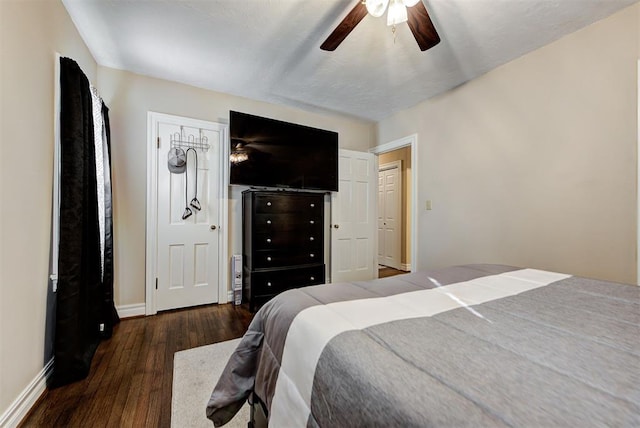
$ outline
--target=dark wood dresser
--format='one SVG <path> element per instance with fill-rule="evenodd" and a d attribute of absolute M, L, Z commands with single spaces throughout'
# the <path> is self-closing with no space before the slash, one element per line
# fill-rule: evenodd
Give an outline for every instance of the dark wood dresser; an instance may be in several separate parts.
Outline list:
<path fill-rule="evenodd" d="M 243 192 L 243 301 L 249 303 L 252 312 L 279 293 L 289 289 L 325 283 L 324 238 L 324 194 L 307 192 L 247 190 Z"/>

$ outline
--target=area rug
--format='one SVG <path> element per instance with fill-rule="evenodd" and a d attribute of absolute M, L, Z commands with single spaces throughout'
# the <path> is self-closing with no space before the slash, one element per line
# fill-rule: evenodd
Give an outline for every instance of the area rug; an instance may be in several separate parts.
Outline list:
<path fill-rule="evenodd" d="M 208 345 L 174 353 L 174 364 L 172 394 L 171 426 L 177 428 L 189 428 L 194 427 L 213 428 L 213 423 L 206 418 L 206 406 L 212 391 L 225 366 L 228 359 L 241 339 L 235 339 L 229 341 Z M 235 416 L 224 428 L 246 428 L 249 420 L 249 408 L 246 403 Z"/>

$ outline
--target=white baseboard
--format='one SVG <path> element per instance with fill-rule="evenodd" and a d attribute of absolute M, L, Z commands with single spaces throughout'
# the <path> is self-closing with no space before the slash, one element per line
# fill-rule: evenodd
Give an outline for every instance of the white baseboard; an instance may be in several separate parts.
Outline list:
<path fill-rule="evenodd" d="M 401 264 L 401 270 L 409 272 L 410 270 L 411 272 L 411 264 Z"/>
<path fill-rule="evenodd" d="M 139 304 L 132 304 L 119 306 L 116 308 L 118 315 L 121 319 L 126 318 L 146 315 L 146 306 L 144 302 Z"/>
<path fill-rule="evenodd" d="M 38 374 L 22 392 L 11 405 L 0 417 L 0 427 L 5 427 L 10 428 L 17 427 L 46 389 L 46 383 L 48 378 L 52 372 L 54 359 L 52 357 Z"/>
<path fill-rule="evenodd" d="M 234 295 L 233 290 L 228 290 L 227 295 L 227 302 L 229 302 L 233 303 L 234 301 Z"/>

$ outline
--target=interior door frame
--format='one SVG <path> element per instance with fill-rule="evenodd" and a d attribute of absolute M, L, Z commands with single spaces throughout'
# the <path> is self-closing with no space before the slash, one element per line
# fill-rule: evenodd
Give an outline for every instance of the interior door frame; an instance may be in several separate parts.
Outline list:
<path fill-rule="evenodd" d="M 411 237 L 411 254 L 409 266 L 411 272 L 416 272 L 418 256 L 417 233 L 418 203 L 417 205 L 418 193 L 418 161 L 418 134 L 411 134 L 411 135 L 379 145 L 368 151 L 376 155 L 376 163 L 378 163 L 378 155 L 409 146 L 411 150 L 411 214 L 410 229 L 409 233 Z M 378 251 L 378 248 L 375 248 L 375 255 Z M 377 246 L 377 233 L 375 241 Z"/>
<path fill-rule="evenodd" d="M 397 249 L 398 254 L 398 264 L 401 269 L 403 266 L 401 254 L 402 256 L 402 225 L 406 223 L 403 217 L 402 202 L 402 198 L 404 190 L 404 186 L 402 184 L 402 160 L 397 160 L 383 164 L 378 164 L 378 175 L 381 172 L 393 169 L 397 170 L 399 180 L 398 184 L 399 188 L 395 188 L 399 195 L 396 208 L 398 213 L 400 230 L 396 229 L 395 234 L 399 235 L 395 239 L 399 240 L 400 244 Z M 378 239 L 378 247 L 381 245 Z M 380 264 L 379 259 L 377 264 Z M 385 203 L 386 201 L 386 195 L 385 197 Z"/>
<path fill-rule="evenodd" d="M 228 166 L 229 153 L 228 134 L 228 124 L 201 120 L 191 118 L 148 111 L 147 138 L 147 160 L 146 243 L 145 294 L 145 315 L 153 315 L 157 313 L 156 297 L 157 257 L 157 180 L 158 168 L 157 123 L 161 122 L 179 125 L 184 125 L 185 120 L 189 122 L 190 126 L 205 128 L 214 124 L 222 127 L 223 142 L 220 154 L 221 158 L 219 188 L 220 200 L 218 204 L 219 231 L 218 252 L 220 261 L 218 273 L 218 304 L 229 302 L 228 290 L 229 286 L 229 266 L 228 259 L 229 248 L 228 211 L 229 173 Z"/>

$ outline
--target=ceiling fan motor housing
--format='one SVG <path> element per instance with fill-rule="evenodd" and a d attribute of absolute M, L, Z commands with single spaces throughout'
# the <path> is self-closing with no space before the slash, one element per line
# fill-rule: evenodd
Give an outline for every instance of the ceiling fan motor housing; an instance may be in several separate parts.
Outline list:
<path fill-rule="evenodd" d="M 359 1 L 328 37 L 320 47 L 322 50 L 331 51 L 335 50 L 357 25 L 368 13 L 375 17 L 381 17 L 388 8 L 387 25 L 392 26 L 406 21 L 422 52 L 440 43 L 440 38 L 435 29 L 423 2 L 419 0 L 365 0 L 364 2 Z"/>

